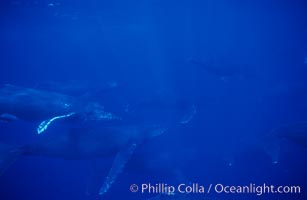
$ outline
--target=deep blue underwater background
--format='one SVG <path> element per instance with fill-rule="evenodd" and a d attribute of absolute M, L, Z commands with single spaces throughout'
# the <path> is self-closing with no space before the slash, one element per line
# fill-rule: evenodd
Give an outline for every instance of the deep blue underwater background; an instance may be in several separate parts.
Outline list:
<path fill-rule="evenodd" d="M 166 133 L 147 142 L 139 147 L 108 193 L 100 199 L 147 199 L 155 196 L 129 192 L 129 185 L 135 183 L 162 182 L 170 184 L 185 183 L 244 185 L 250 184 L 301 185 L 302 194 L 262 195 L 261 199 L 306 199 L 307 176 L 306 147 L 284 141 L 281 146 L 278 164 L 273 164 L 264 144 L 265 137 L 273 129 L 284 124 L 307 120 L 307 4 L 304 0 L 266 1 L 223 0 L 129 0 L 57 0 L 3 0 L 0 4 L 0 84 L 11 84 L 33 88 L 37 88 L 47 82 L 65 83 L 69 81 L 89 85 L 87 90 L 94 90 L 105 84 L 116 83 L 115 87 L 102 94 L 99 100 L 107 110 L 122 116 L 127 105 L 136 104 L 144 99 L 149 99 L 150 103 L 140 108 L 141 115 L 135 119 L 141 125 L 146 118 L 154 117 L 160 119 L 162 124 L 175 121 L 183 116 L 190 106 L 196 109 L 196 113 L 189 123 L 172 126 Z M 37 200 L 98 199 L 99 197 L 86 195 L 88 177 L 92 175 L 90 161 L 70 160 L 42 157 L 22 157 L 0 177 L 0 200 L 30 199 Z M 0 124 L 0 140 L 20 145 L 35 141 L 35 123 L 17 122 Z M 259 197 L 254 194 L 227 195 L 210 194 L 201 197 L 205 199 L 255 199 Z M 207 62 L 227 67 L 234 70 L 230 75 L 208 70 L 202 66 Z M 102 163 L 101 182 L 111 166 L 112 157 L 93 161 Z M 184 198 L 197 199 L 191 195 Z"/>

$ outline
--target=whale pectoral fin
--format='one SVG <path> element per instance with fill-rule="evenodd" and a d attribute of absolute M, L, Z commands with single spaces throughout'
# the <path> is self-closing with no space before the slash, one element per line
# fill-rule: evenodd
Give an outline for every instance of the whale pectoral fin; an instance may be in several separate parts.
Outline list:
<path fill-rule="evenodd" d="M 187 112 L 182 118 L 180 122 L 182 124 L 187 124 L 193 119 L 197 112 L 196 106 L 194 105 L 192 105 L 192 106 L 188 108 Z"/>
<path fill-rule="evenodd" d="M 105 172 L 109 170 L 109 164 L 113 162 L 113 159 L 105 158 L 103 160 L 99 159 L 100 160 L 93 159 L 95 160 L 90 160 L 89 167 L 89 174 L 86 185 L 86 189 L 85 194 L 88 196 L 97 196 L 97 195 L 99 192 L 101 185 L 101 180 L 103 180 L 105 176 Z"/>
<path fill-rule="evenodd" d="M 122 172 L 125 165 L 130 158 L 134 151 L 136 147 L 136 144 L 134 143 L 132 144 L 131 144 L 125 148 L 118 152 L 114 160 L 111 168 L 104 182 L 99 191 L 99 195 L 102 195 L 107 192 L 116 179 L 118 175 Z"/>
<path fill-rule="evenodd" d="M 3 122 L 10 122 L 18 120 L 18 118 L 14 115 L 6 113 L 2 114 L 0 116 L 0 121 Z"/>
<path fill-rule="evenodd" d="M 73 111 L 72 113 L 71 113 L 64 115 L 56 116 L 50 119 L 45 120 L 39 124 L 39 126 L 37 128 L 37 134 L 40 134 L 47 130 L 47 129 L 52 122 L 58 119 L 65 118 L 69 117 L 75 114 Z"/>

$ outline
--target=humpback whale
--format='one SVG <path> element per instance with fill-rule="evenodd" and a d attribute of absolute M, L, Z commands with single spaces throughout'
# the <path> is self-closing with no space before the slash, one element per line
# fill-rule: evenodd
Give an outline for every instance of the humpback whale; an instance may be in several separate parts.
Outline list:
<path fill-rule="evenodd" d="M 44 132 L 53 121 L 64 118 L 71 118 L 83 121 L 100 120 L 109 120 L 120 119 L 111 113 L 105 112 L 103 107 L 99 103 L 86 101 L 82 99 L 59 93 L 40 90 L 29 88 L 19 87 L 12 85 L 5 85 L 0 91 L 0 121 L 12 121 L 15 119 L 19 119 L 32 122 L 37 121 L 41 121 L 37 129 L 38 134 Z"/>
<path fill-rule="evenodd" d="M 146 126 L 134 126 L 112 127 L 100 127 L 88 129 L 84 128 L 73 128 L 69 131 L 60 134 L 42 135 L 40 136 L 38 141 L 32 144 L 16 147 L 0 144 L 0 175 L 4 173 L 5 170 L 21 156 L 41 156 L 62 158 L 71 160 L 92 159 L 102 157 L 115 156 L 112 166 L 107 175 L 100 188 L 99 193 L 101 195 L 107 192 L 118 176 L 121 172 L 137 146 L 152 138 L 164 133 L 166 129 L 155 125 L 150 125 Z"/>
<path fill-rule="evenodd" d="M 282 141 L 286 141 L 294 144 L 299 146 L 303 148 L 307 148 L 307 121 L 300 121 L 292 123 L 291 123 L 280 126 L 271 130 L 271 131 L 266 137 L 264 141 L 264 148 L 269 155 L 271 156 L 273 164 L 277 164 L 279 161 L 279 156 L 282 144 Z"/>
<path fill-rule="evenodd" d="M 285 125 L 272 130 L 272 134 L 277 138 L 286 140 L 303 147 L 306 148 L 307 148 L 307 121 L 299 121 L 301 122 L 297 122 Z"/>
<path fill-rule="evenodd" d="M 193 58 L 190 58 L 186 60 L 188 63 L 199 67 L 206 71 L 208 73 L 216 76 L 220 78 L 225 81 L 226 80 L 230 78 L 235 78 L 240 79 L 255 76 L 249 70 L 247 66 L 236 64 L 219 62 L 215 60 L 210 60 L 204 61 Z"/>

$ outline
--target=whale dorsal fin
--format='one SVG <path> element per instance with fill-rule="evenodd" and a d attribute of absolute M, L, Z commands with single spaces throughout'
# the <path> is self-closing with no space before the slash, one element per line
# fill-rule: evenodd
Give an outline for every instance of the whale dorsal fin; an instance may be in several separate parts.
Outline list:
<path fill-rule="evenodd" d="M 123 170 L 124 167 L 127 162 L 130 158 L 134 151 L 137 145 L 134 143 L 132 143 L 125 148 L 118 152 L 114 160 L 111 168 L 104 182 L 99 191 L 99 194 L 102 195 L 107 192 L 118 176 Z"/>

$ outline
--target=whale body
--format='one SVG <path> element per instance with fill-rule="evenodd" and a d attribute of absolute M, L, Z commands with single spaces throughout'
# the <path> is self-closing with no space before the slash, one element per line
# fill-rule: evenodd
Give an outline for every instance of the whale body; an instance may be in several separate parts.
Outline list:
<path fill-rule="evenodd" d="M 20 87 L 12 85 L 5 85 L 0 91 L 0 121 L 11 121 L 15 119 L 18 119 L 31 122 L 40 121 L 41 123 L 38 127 L 37 131 L 39 134 L 45 131 L 53 121 L 63 118 L 73 118 L 74 120 L 85 121 L 117 120 L 121 119 L 109 112 L 105 112 L 103 107 L 99 103 L 88 101 L 67 95 L 58 93 L 30 88 Z"/>
<path fill-rule="evenodd" d="M 114 160 L 112 166 L 107 175 L 100 188 L 99 194 L 101 195 L 107 192 L 118 176 L 123 170 L 125 165 L 133 153 L 136 147 L 151 138 L 162 134 L 166 130 L 158 126 L 126 126 L 122 127 L 100 127 L 88 129 L 80 128 L 71 129 L 70 131 L 59 134 L 42 135 L 37 142 L 19 147 L 7 147 L 0 143 L 0 175 L 4 173 L 5 170 L 21 156 L 37 156 L 61 158 L 72 160 L 79 160 L 101 158 L 114 156 Z"/>

